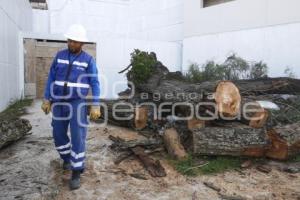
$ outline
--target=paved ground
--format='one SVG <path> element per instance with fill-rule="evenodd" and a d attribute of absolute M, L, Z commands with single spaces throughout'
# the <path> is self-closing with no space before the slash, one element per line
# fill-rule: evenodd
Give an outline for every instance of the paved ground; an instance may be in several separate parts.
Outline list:
<path fill-rule="evenodd" d="M 65 199 L 104 199 L 119 200 L 126 199 L 135 200 L 160 199 L 164 200 L 175 199 L 190 200 L 194 199 L 213 200 L 222 199 L 216 191 L 204 185 L 203 182 L 210 182 L 220 189 L 224 197 L 233 195 L 238 199 L 251 199 L 255 200 L 264 199 L 300 199 L 300 174 L 289 174 L 273 169 L 271 173 L 267 174 L 258 171 L 254 169 L 248 169 L 241 172 L 233 171 L 211 176 L 186 177 L 179 174 L 161 157 L 161 161 L 167 172 L 167 177 L 161 178 L 151 178 L 138 161 L 133 158 L 123 161 L 120 165 L 116 166 L 113 162 L 115 155 L 109 150 L 108 146 L 110 142 L 107 138 L 109 134 L 117 135 L 124 134 L 134 137 L 135 133 L 129 130 L 117 127 L 109 126 L 105 127 L 95 124 L 89 130 L 87 142 L 87 169 L 82 179 L 82 186 L 79 190 L 73 191 L 69 191 L 68 186 L 68 181 L 70 174 L 61 170 L 61 163 L 54 148 L 50 124 L 51 116 L 45 116 L 40 110 L 41 101 L 35 101 L 32 106 L 28 110 L 29 114 L 23 117 L 29 120 L 33 126 L 32 134 L 25 139 L 18 142 L 0 151 L 0 199 L 6 200 L 9 199 Z M 132 177 L 130 174 L 140 174 L 148 180 L 143 180 Z"/>

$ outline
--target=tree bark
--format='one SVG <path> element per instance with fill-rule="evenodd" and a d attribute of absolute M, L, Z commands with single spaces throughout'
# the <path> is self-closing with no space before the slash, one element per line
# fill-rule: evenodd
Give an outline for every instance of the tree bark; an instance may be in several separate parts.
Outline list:
<path fill-rule="evenodd" d="M 107 117 L 108 123 L 119 126 L 125 127 L 132 128 L 136 130 L 140 130 L 144 129 L 147 125 L 148 119 L 148 110 L 147 106 L 136 106 L 132 103 L 120 100 L 112 100 L 110 101 L 103 101 L 107 108 L 107 115 L 105 115 L 105 111 L 103 107 L 102 108 L 102 118 L 103 118 Z"/>
<path fill-rule="evenodd" d="M 218 112 L 223 114 L 227 116 L 236 116 L 238 113 L 240 108 L 241 98 L 239 90 L 232 82 L 228 81 L 221 81 L 205 82 L 197 84 L 190 83 L 184 82 L 180 80 L 173 80 L 163 79 L 157 84 L 141 84 L 140 95 L 148 94 L 150 96 L 149 100 L 153 101 L 162 102 L 178 103 L 179 102 L 189 102 L 195 105 L 195 104 L 203 102 L 212 102 L 216 103 L 216 108 Z"/>
<path fill-rule="evenodd" d="M 31 134 L 29 131 L 32 129 L 31 125 L 29 121 L 25 119 L 18 119 L 14 120 L 10 120 L 10 121 L 5 120 L 1 120 L 0 123 L 0 149 L 26 136 Z"/>
<path fill-rule="evenodd" d="M 131 149 L 136 156 L 137 156 L 144 166 L 149 173 L 152 177 L 165 177 L 166 175 L 165 169 L 163 167 L 159 161 L 160 160 L 156 160 L 156 161 L 151 158 L 145 153 L 143 148 L 139 146 L 138 146 Z"/>
<path fill-rule="evenodd" d="M 271 141 L 271 148 L 267 151 L 266 155 L 270 158 L 282 160 L 286 160 L 290 158 L 295 156 L 300 153 L 300 122 L 296 123 L 282 126 L 282 125 L 277 126 L 273 128 L 268 131 L 268 135 Z"/>
<path fill-rule="evenodd" d="M 144 148 L 155 147 L 155 148 L 162 145 L 162 140 L 158 138 L 150 138 L 142 137 L 135 139 L 130 140 L 126 140 L 120 137 L 115 137 L 111 135 L 109 135 L 109 139 L 114 142 L 113 143 L 111 146 L 112 149 L 123 150 L 128 150 L 137 146 L 143 146 Z"/>
<path fill-rule="evenodd" d="M 300 80 L 298 79 L 289 78 L 285 77 L 281 77 L 277 78 L 266 78 L 247 80 L 241 80 L 233 81 L 236 86 L 240 89 L 241 95 L 251 95 L 272 94 L 299 94 L 300 92 Z"/>
<path fill-rule="evenodd" d="M 269 112 L 258 104 L 256 101 L 245 100 L 242 104 L 241 109 L 240 121 L 244 124 L 245 124 L 253 128 L 260 128 L 265 127 L 269 116 Z"/>
<path fill-rule="evenodd" d="M 244 156 L 263 157 L 268 147 L 268 142 L 267 133 L 264 128 L 257 129 L 238 123 L 228 123 L 226 124 L 222 124 L 222 126 L 199 128 L 201 129 L 195 129 L 192 131 L 193 139 L 193 153 L 197 154 L 210 155 L 223 155 L 240 156 Z"/>

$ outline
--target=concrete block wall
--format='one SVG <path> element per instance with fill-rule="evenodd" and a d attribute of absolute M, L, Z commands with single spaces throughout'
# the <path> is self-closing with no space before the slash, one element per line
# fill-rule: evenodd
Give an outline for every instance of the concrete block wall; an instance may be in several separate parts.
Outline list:
<path fill-rule="evenodd" d="M 29 1 L 23 0 L 0 0 L 0 22 L 1 26 L 0 33 L 0 95 L 0 111 L 6 108 L 9 103 L 22 97 L 23 92 L 22 89 L 24 84 L 23 79 L 23 66 L 19 59 L 19 50 L 20 46 L 19 35 L 21 31 L 32 31 L 32 12 L 31 7 Z"/>

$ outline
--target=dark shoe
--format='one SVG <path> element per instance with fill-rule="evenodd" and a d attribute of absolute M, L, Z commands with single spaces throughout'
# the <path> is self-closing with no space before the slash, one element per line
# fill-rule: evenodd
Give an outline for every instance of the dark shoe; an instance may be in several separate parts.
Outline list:
<path fill-rule="evenodd" d="M 81 171 L 74 170 L 72 171 L 72 175 L 69 185 L 71 190 L 75 190 L 79 188 L 80 188 L 80 177 Z"/>
<path fill-rule="evenodd" d="M 69 162 L 63 162 L 63 170 L 71 170 L 71 163 Z"/>

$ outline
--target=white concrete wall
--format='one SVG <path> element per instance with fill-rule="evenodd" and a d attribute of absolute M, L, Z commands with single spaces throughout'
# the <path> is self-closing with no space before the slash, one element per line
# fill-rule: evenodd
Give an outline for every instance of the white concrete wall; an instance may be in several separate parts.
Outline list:
<path fill-rule="evenodd" d="M 201 1 L 197 0 L 185 1 L 183 55 L 183 70 L 187 70 L 188 66 L 190 62 L 195 62 L 202 64 L 211 59 L 221 62 L 231 53 L 236 53 L 246 59 L 255 61 L 264 60 L 269 66 L 271 76 L 282 76 L 284 70 L 288 65 L 300 78 L 300 69 L 298 68 L 300 61 L 297 56 L 300 52 L 300 11 L 299 13 L 300 4 L 300 0 L 238 0 L 206 8 L 202 8 Z"/>
<path fill-rule="evenodd" d="M 48 0 L 49 11 L 38 11 L 34 10 L 34 33 L 48 33 L 49 37 L 53 34 L 62 35 L 71 24 L 76 23 L 81 23 L 86 27 L 89 36 L 92 41 L 97 43 L 97 62 L 100 73 L 106 77 L 107 84 L 102 79 L 102 98 L 108 98 L 116 97 L 117 93 L 126 88 L 126 78 L 124 74 L 116 73 L 128 65 L 130 61 L 130 53 L 137 48 L 148 51 L 155 51 L 159 59 L 163 61 L 165 65 L 169 67 L 174 71 L 181 70 L 181 66 L 183 30 L 183 0 Z M 112 90 L 113 84 L 119 81 L 124 81 L 115 92 Z"/>
<path fill-rule="evenodd" d="M 183 4 L 184 0 L 134 0 L 130 5 L 128 19 L 129 26 L 128 31 L 128 36 L 132 38 L 145 40 L 164 41 L 173 41 L 181 43 L 183 38 Z"/>
<path fill-rule="evenodd" d="M 23 78 L 23 71 L 22 64 L 19 59 L 20 55 L 19 54 L 20 43 L 19 42 L 19 35 L 21 31 L 30 31 L 32 28 L 32 11 L 28 0 L 0 0 L 0 22 L 1 26 L 0 33 L 0 111 L 6 108 L 9 103 L 22 97 L 23 91 L 22 92 Z"/>
<path fill-rule="evenodd" d="M 49 21 L 50 33 L 61 33 L 65 31 L 66 27 L 74 23 L 79 23 L 84 24 L 90 34 L 95 38 L 111 38 L 122 37 L 141 40 L 164 41 L 172 41 L 181 42 L 183 38 L 183 0 L 48 0 L 49 11 L 39 11 L 49 14 L 50 19 Z M 35 31 L 40 31 L 40 16 L 44 19 L 45 15 L 40 14 L 36 16 L 38 18 Z"/>
<path fill-rule="evenodd" d="M 268 64 L 269 68 L 269 76 L 283 76 L 286 67 L 291 67 L 298 77 L 300 77 L 300 61 L 299 57 L 300 49 L 300 23 L 294 23 L 254 29 L 212 34 L 196 37 L 191 37 L 184 39 L 183 55 L 184 71 L 188 70 L 188 67 L 191 62 L 196 62 L 200 64 L 203 64 L 209 60 L 213 60 L 221 63 L 225 61 L 226 57 L 233 53 L 236 53 L 243 58 L 249 61 L 259 61 L 261 60 Z"/>
<path fill-rule="evenodd" d="M 39 33 L 49 33 L 50 31 L 50 19 L 49 14 L 50 12 L 48 10 L 32 9 L 32 32 Z"/>

